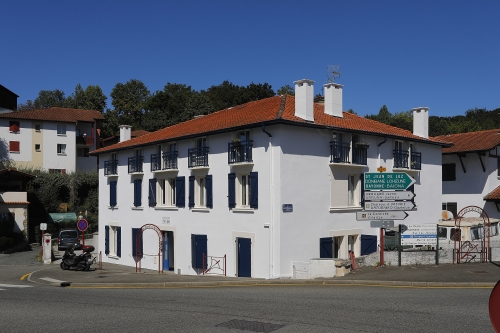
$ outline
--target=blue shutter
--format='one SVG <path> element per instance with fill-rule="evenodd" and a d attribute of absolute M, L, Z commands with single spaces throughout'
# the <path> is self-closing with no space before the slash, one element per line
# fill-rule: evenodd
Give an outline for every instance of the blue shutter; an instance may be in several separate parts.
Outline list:
<path fill-rule="evenodd" d="M 256 172 L 251 172 L 249 176 L 250 188 L 250 207 L 256 209 L 258 208 L 258 173 Z"/>
<path fill-rule="evenodd" d="M 185 207 L 185 177 L 183 176 L 181 177 L 176 177 L 176 206 L 179 207 Z"/>
<path fill-rule="evenodd" d="M 138 253 L 137 252 L 137 235 L 140 229 L 141 228 L 132 228 L 132 255 L 135 260 Z M 137 259 L 141 259 L 142 258 L 143 250 L 143 243 L 141 238 L 140 243 L 140 247 L 139 251 L 140 257 Z"/>
<path fill-rule="evenodd" d="M 207 261 L 205 258 L 205 264 L 203 268 L 203 254 L 207 257 L 207 235 L 199 235 L 191 234 L 192 250 L 192 268 L 202 268 L 207 269 Z"/>
<path fill-rule="evenodd" d="M 206 201 L 207 199 L 206 206 L 209 208 L 213 208 L 213 203 L 212 186 L 213 182 L 212 181 L 212 175 L 207 175 L 205 179 L 206 181 Z"/>
<path fill-rule="evenodd" d="M 156 206 L 157 203 L 156 198 L 156 185 L 157 181 L 156 178 L 152 178 L 154 179 L 149 179 L 149 206 L 152 207 Z"/>
<path fill-rule="evenodd" d="M 134 206 L 136 207 L 140 207 L 142 204 L 141 199 L 141 195 L 142 179 L 135 179 L 134 182 Z"/>
<path fill-rule="evenodd" d="M 117 239 L 116 249 L 116 253 L 118 257 L 121 257 L 121 227 L 116 227 Z"/>
<path fill-rule="evenodd" d="M 109 227 L 107 224 L 105 227 L 105 254 L 108 255 L 109 253 Z"/>
<path fill-rule="evenodd" d="M 228 174 L 228 205 L 230 209 L 233 208 L 235 208 L 236 204 L 235 185 L 236 176 L 235 173 L 232 173 Z"/>
<path fill-rule="evenodd" d="M 332 237 L 329 237 L 325 238 L 320 238 L 320 258 L 333 258 L 333 239 Z"/>
<path fill-rule="evenodd" d="M 190 208 L 194 207 L 194 185 L 195 177 L 193 176 L 189 176 L 189 201 L 188 205 Z"/>
<path fill-rule="evenodd" d="M 110 184 L 110 207 L 115 207 L 117 204 L 117 195 L 116 191 L 117 187 L 117 181 L 110 181 L 109 186 Z"/>

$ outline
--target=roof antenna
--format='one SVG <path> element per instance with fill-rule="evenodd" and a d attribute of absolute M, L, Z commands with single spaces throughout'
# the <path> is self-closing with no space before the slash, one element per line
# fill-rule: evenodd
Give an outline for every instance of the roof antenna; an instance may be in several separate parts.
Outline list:
<path fill-rule="evenodd" d="M 326 83 L 334 83 L 335 77 L 340 78 L 340 65 L 331 65 L 327 66 L 327 74 L 328 78 L 326 81 Z"/>

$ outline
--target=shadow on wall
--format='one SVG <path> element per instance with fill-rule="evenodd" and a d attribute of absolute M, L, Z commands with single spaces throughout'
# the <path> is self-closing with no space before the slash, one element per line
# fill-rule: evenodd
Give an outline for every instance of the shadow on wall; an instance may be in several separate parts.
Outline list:
<path fill-rule="evenodd" d="M 9 157 L 9 146 L 6 140 L 4 139 L 0 139 L 0 170 L 3 169 L 8 168 L 12 166 L 12 161 Z"/>

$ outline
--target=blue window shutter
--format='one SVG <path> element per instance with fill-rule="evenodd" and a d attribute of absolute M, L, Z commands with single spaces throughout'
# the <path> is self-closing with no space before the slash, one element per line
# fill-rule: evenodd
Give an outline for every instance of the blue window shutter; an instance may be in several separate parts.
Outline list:
<path fill-rule="evenodd" d="M 203 254 L 207 257 L 207 235 L 199 235 L 191 234 L 192 250 L 192 267 L 194 268 L 207 268 L 207 262 L 206 258 L 204 267 L 203 266 Z"/>
<path fill-rule="evenodd" d="M 156 206 L 157 203 L 156 198 L 156 185 L 157 181 L 156 178 L 152 178 L 154 179 L 149 179 L 149 206 L 152 207 Z"/>
<path fill-rule="evenodd" d="M 206 181 L 206 201 L 207 199 L 206 206 L 209 208 L 213 208 L 213 203 L 212 186 L 213 182 L 212 179 L 212 175 L 207 175 L 205 179 Z"/>
<path fill-rule="evenodd" d="M 320 258 L 333 258 L 333 239 L 332 237 L 329 237 L 325 238 L 320 238 Z"/>
<path fill-rule="evenodd" d="M 142 204 L 141 199 L 141 195 L 142 179 L 135 179 L 134 182 L 134 206 L 136 207 L 140 207 Z"/>
<path fill-rule="evenodd" d="M 121 257 L 121 227 L 116 227 L 117 239 L 116 249 L 116 253 L 118 257 Z"/>
<path fill-rule="evenodd" d="M 105 227 L 105 254 L 108 255 L 109 253 L 109 227 L 107 224 Z"/>
<path fill-rule="evenodd" d="M 176 177 L 176 206 L 179 207 L 185 207 L 185 177 L 183 176 L 181 177 Z"/>
<path fill-rule="evenodd" d="M 189 176 L 189 201 L 188 205 L 190 208 L 194 207 L 194 188 L 195 176 Z"/>
<path fill-rule="evenodd" d="M 228 205 L 230 209 L 233 208 L 235 208 L 236 204 L 235 185 L 236 176 L 235 173 L 232 173 L 228 174 Z"/>
<path fill-rule="evenodd" d="M 258 208 L 258 173 L 256 172 L 251 172 L 249 176 L 250 188 L 250 193 L 251 191 L 250 198 L 250 207 L 256 209 Z"/>
<path fill-rule="evenodd" d="M 135 260 L 137 254 L 136 250 L 137 240 L 138 239 L 136 239 L 139 228 L 132 228 L 132 256 Z"/>
<path fill-rule="evenodd" d="M 109 186 L 110 184 L 110 207 L 115 207 L 117 204 L 117 191 L 116 193 L 117 185 L 117 181 L 110 181 Z"/>

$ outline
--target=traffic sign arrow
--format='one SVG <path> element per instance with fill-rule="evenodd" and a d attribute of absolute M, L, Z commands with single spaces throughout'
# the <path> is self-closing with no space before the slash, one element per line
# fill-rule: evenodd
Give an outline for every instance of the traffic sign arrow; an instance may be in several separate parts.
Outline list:
<path fill-rule="evenodd" d="M 370 202 L 365 202 L 364 209 L 367 211 L 397 211 L 412 210 L 415 206 L 414 202 L 408 201 L 372 201 Z"/>
<path fill-rule="evenodd" d="M 405 190 L 416 182 L 414 178 L 410 177 L 407 173 L 403 172 L 394 172 L 390 173 L 364 173 L 364 190 Z"/>
<path fill-rule="evenodd" d="M 365 191 L 364 194 L 364 199 L 368 201 L 373 201 L 394 200 L 409 200 L 413 199 L 415 196 L 414 192 L 408 191 Z"/>
<path fill-rule="evenodd" d="M 363 211 L 361 212 L 356 212 L 356 218 L 358 221 L 375 220 L 404 220 L 408 215 L 406 212 L 402 211 Z"/>

